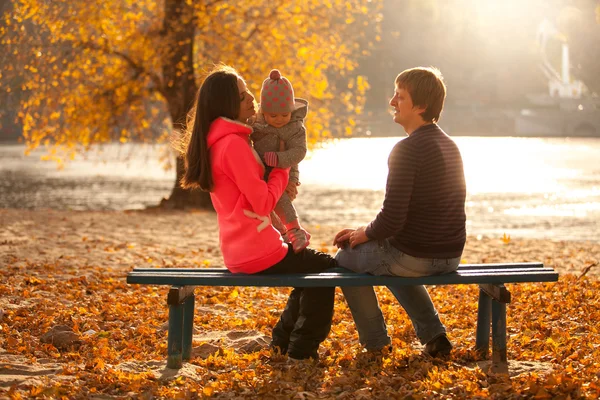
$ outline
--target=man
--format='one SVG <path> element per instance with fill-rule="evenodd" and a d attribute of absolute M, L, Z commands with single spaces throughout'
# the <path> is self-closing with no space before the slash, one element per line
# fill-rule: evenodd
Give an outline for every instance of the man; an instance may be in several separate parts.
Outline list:
<path fill-rule="evenodd" d="M 340 265 L 356 272 L 396 276 L 415 277 L 449 273 L 458 268 L 466 239 L 465 220 L 465 205 L 466 189 L 462 159 L 456 144 L 437 124 L 444 105 L 446 90 L 440 71 L 434 68 L 413 68 L 398 74 L 395 83 L 395 92 L 390 104 L 394 110 L 394 121 L 402 126 L 408 136 L 397 143 L 391 151 L 388 162 L 389 169 L 383 206 L 377 216 L 365 227 L 341 230 L 335 237 L 334 244 L 339 248 L 336 258 Z M 446 335 L 446 331 L 424 285 L 388 287 L 406 311 L 412 322 L 420 342 L 425 345 L 424 352 L 434 357 L 449 354 L 452 346 Z M 389 347 L 391 342 L 373 287 L 345 287 L 343 291 L 358 329 L 360 341 L 368 351 L 377 352 Z"/>

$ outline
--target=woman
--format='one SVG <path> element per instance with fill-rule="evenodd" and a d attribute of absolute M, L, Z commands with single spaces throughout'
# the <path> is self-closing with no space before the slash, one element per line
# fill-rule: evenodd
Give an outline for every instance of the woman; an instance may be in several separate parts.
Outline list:
<path fill-rule="evenodd" d="M 220 245 L 226 267 L 233 273 L 268 274 L 317 272 L 336 266 L 335 260 L 329 255 L 307 248 L 296 254 L 271 223 L 269 216 L 288 184 L 289 169 L 274 168 L 267 181 L 263 180 L 264 166 L 250 144 L 249 136 L 253 130 L 245 122 L 256 113 L 256 104 L 244 81 L 237 71 L 229 66 L 222 65 L 215 68 L 206 78 L 199 91 L 188 131 L 185 158 L 186 169 L 181 183 L 183 188 L 199 188 L 209 192 L 218 217 Z M 294 359 L 318 359 L 318 346 L 328 335 L 333 314 L 334 288 L 294 288 L 289 297 L 286 307 L 272 333 L 272 348 Z"/>

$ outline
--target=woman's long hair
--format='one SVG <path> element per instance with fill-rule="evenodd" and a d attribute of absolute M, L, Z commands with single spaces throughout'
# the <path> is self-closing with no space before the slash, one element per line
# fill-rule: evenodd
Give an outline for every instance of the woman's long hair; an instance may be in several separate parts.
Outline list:
<path fill-rule="evenodd" d="M 240 76 L 235 69 L 226 65 L 218 65 L 209 73 L 198 91 L 196 102 L 187 117 L 186 129 L 183 138 L 185 171 L 180 183 L 183 189 L 199 189 L 210 192 L 213 188 L 213 182 L 207 138 L 212 121 L 220 117 L 224 117 L 235 120 L 239 117 L 241 103 L 237 81 Z"/>

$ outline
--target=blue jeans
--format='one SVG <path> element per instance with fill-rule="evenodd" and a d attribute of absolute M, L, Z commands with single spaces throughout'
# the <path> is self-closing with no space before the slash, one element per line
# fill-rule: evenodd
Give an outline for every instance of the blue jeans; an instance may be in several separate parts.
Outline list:
<path fill-rule="evenodd" d="M 411 277 L 417 277 L 449 273 L 456 270 L 460 262 L 460 257 L 449 259 L 430 259 L 413 257 L 400 251 L 391 245 L 387 240 L 369 241 L 352 249 L 348 246 L 338 251 L 335 257 L 339 265 L 358 273 L 369 273 L 375 275 L 381 275 Z M 343 287 L 342 290 L 349 306 L 358 330 L 360 343 L 369 350 L 381 349 L 391 343 L 385 322 L 374 291 L 373 287 Z M 424 344 L 441 335 L 446 333 L 445 327 L 440 320 L 437 312 L 426 289 L 423 285 L 416 286 L 387 286 L 405 310 L 411 320 L 420 342 Z"/>

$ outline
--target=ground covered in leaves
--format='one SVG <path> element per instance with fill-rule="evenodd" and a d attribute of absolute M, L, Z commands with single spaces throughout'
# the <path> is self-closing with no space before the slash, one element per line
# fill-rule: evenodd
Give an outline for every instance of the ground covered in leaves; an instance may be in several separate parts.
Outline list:
<path fill-rule="evenodd" d="M 197 288 L 193 359 L 180 370 L 166 369 L 167 317 L 166 288 L 125 284 L 125 273 L 133 266 L 218 266 L 218 250 L 211 244 L 182 252 L 191 243 L 208 243 L 207 237 L 214 234 L 214 218 L 209 214 L 80 213 L 56 212 L 46 214 L 0 210 L 0 381 L 0 397 L 17 398 L 271 398 L 275 399 L 448 398 L 599 398 L 600 392 L 600 288 L 596 268 L 598 257 L 596 244 L 543 242 L 533 248 L 532 241 L 471 239 L 465 254 L 466 261 L 542 261 L 562 272 L 558 283 L 508 285 L 514 300 L 508 307 L 508 357 L 511 361 L 509 376 L 492 374 L 488 362 L 474 353 L 477 292 L 476 286 L 431 287 L 430 293 L 456 347 L 449 358 L 439 360 L 424 355 L 407 317 L 387 289 L 377 289 L 393 341 L 393 351 L 372 363 L 361 352 L 352 318 L 338 288 L 332 335 L 322 344 L 319 363 L 290 364 L 283 358 L 273 356 L 267 348 L 270 331 L 284 305 L 289 289 L 247 288 Z M 329 251 L 326 239 L 335 229 L 312 227 L 319 245 Z M 199 226 L 184 223 L 197 218 Z"/>

